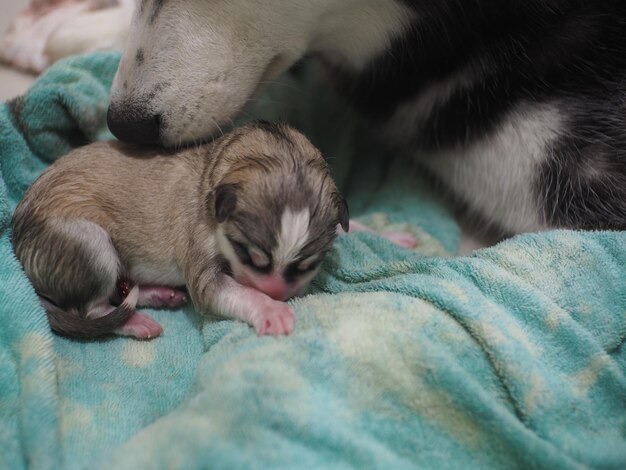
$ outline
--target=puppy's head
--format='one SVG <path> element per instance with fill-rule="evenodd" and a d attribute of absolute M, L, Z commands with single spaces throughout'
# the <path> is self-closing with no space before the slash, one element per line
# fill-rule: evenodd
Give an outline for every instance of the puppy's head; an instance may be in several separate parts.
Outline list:
<path fill-rule="evenodd" d="M 285 300 L 304 291 L 315 275 L 325 255 L 331 248 L 338 224 L 348 230 L 348 208 L 339 193 L 320 152 L 301 134 L 287 126 L 264 123 L 255 123 L 237 132 L 222 151 L 219 166 L 224 175 L 208 197 L 209 209 L 214 212 L 217 223 L 217 239 L 220 252 L 229 264 L 233 276 L 238 282 L 263 292 L 276 300 Z"/>

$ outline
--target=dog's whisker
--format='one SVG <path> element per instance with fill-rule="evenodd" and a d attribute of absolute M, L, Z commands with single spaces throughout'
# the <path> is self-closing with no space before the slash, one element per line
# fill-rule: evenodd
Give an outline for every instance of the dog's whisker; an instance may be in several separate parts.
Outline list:
<path fill-rule="evenodd" d="M 216 120 L 215 121 L 214 117 L 210 116 L 209 118 L 215 125 L 219 131 L 222 137 L 224 137 L 224 134 L 220 126 Z"/>

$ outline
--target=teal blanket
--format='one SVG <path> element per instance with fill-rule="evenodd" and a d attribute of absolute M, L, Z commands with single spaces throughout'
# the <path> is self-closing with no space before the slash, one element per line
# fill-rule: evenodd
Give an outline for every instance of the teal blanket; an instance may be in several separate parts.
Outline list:
<path fill-rule="evenodd" d="M 416 251 L 402 250 L 373 233 L 341 236 L 307 296 L 292 301 L 299 322 L 290 338 L 257 337 L 247 324 L 203 317 L 188 309 L 150 312 L 166 328 L 163 336 L 147 343 L 116 337 L 87 342 L 58 338 L 49 332 L 45 315 L 10 246 L 10 216 L 25 189 L 48 164 L 78 145 L 110 137 L 104 123 L 109 88 L 120 56 L 113 54 L 98 54 L 64 60 L 45 73 L 26 95 L 0 106 L 0 468 L 60 469 L 97 468 L 318 468 L 322 467 L 439 468 L 626 468 L 626 233 L 558 231 L 520 236 L 468 257 L 455 257 L 460 232 L 449 210 L 406 160 L 377 147 L 316 77 L 316 70 L 268 90 L 253 114 L 268 118 L 286 118 L 309 134 L 325 152 L 349 200 L 353 214 L 377 230 L 410 229 L 420 241 Z"/>

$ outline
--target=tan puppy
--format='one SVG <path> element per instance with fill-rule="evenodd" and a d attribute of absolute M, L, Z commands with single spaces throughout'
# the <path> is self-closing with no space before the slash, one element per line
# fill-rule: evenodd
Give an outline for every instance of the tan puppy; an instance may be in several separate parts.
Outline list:
<path fill-rule="evenodd" d="M 186 286 L 196 309 L 242 320 L 254 326 L 258 334 L 290 334 L 295 316 L 285 300 L 305 290 L 335 238 L 337 223 L 348 231 L 348 210 L 333 181 L 322 155 L 303 135 L 287 126 L 256 122 L 211 143 L 174 154 L 158 149 L 137 149 L 115 142 L 99 143 L 83 147 L 52 164 L 28 190 L 13 218 L 13 245 L 17 255 L 46 308 L 52 328 L 59 333 L 79 337 L 90 337 L 113 332 L 145 339 L 159 335 L 163 329 L 150 316 L 135 311 L 135 306 L 178 306 L 186 301 L 184 293 L 160 286 Z M 111 305 L 120 279 L 128 279 L 134 286 L 118 308 Z"/>

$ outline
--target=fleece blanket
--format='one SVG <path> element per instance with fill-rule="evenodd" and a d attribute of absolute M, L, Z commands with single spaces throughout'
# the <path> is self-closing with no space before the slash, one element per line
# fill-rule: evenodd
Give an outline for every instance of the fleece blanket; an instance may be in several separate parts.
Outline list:
<path fill-rule="evenodd" d="M 293 335 L 281 338 L 257 337 L 247 324 L 199 316 L 190 309 L 151 312 L 166 328 L 163 336 L 147 343 L 114 336 L 96 341 L 75 341 L 51 335 L 39 301 L 10 248 L 10 217 L 25 189 L 49 163 L 80 144 L 111 137 L 104 124 L 109 89 L 119 58 L 118 54 L 100 54 L 64 60 L 48 70 L 26 95 L 0 106 L 0 468 L 64 469 L 99 468 L 548 468 L 626 468 L 626 233 L 558 231 L 520 236 L 466 257 L 456 257 L 459 230 L 448 208 L 402 155 L 389 154 L 360 129 L 313 71 L 286 79 L 288 86 L 276 86 L 264 95 L 251 115 L 288 119 L 309 134 L 327 155 L 357 217 L 376 230 L 410 229 L 420 241 L 416 251 L 403 250 L 371 232 L 340 237 L 307 295 L 292 301 L 298 320 Z"/>

